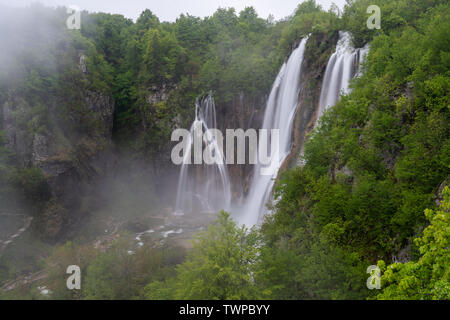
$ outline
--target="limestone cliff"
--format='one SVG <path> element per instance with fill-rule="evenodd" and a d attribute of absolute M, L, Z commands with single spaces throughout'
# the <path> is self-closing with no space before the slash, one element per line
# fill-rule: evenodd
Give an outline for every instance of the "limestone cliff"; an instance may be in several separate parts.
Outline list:
<path fill-rule="evenodd" d="M 113 125 L 114 103 L 109 93 L 95 91 L 87 85 L 70 92 L 44 92 L 39 99 L 29 97 L 18 90 L 12 89 L 3 94 L 0 104 L 0 129 L 6 134 L 6 146 L 15 154 L 16 164 L 18 168 L 37 168 L 42 171 L 51 193 L 47 206 L 36 221 L 45 237 L 52 238 L 58 237 L 64 228 L 71 225 L 82 216 L 78 214 L 81 204 L 81 198 L 88 188 L 90 183 L 103 173 L 106 166 L 107 156 L 110 145 Z M 86 73 L 86 67 L 83 63 L 84 59 L 80 59 L 80 68 Z"/>

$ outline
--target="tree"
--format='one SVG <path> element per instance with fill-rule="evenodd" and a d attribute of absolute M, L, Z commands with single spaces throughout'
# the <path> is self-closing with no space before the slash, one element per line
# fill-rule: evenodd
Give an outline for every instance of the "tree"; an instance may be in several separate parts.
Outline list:
<path fill-rule="evenodd" d="M 148 30 L 150 29 L 157 28 L 160 24 L 160 22 L 158 18 L 153 14 L 151 10 L 147 9 L 143 11 L 139 17 L 136 22 L 137 29 L 139 34 L 142 35 Z"/>
<path fill-rule="evenodd" d="M 259 296 L 257 290 L 253 283 L 254 267 L 258 257 L 259 242 L 257 234 L 253 231 L 249 231 L 244 227 L 238 227 L 227 212 L 221 212 L 217 221 L 209 227 L 208 231 L 197 234 L 194 239 L 192 251 L 188 255 L 187 260 L 177 267 L 177 280 L 175 298 L 180 299 L 186 299 L 205 300 L 209 299 L 220 300 L 232 300 L 255 299 Z"/>
<path fill-rule="evenodd" d="M 143 59 L 143 65 L 144 67 L 141 74 L 145 83 L 147 81 L 151 84 L 160 86 L 165 83 L 178 80 L 183 67 L 184 57 L 184 50 L 179 44 L 174 34 L 158 30 L 160 29 L 150 29 L 146 34 L 146 48 Z"/>
<path fill-rule="evenodd" d="M 417 262 L 412 261 L 407 263 L 396 263 L 391 265 L 386 268 L 384 261 L 380 261 L 378 264 L 384 273 L 381 279 L 384 288 L 382 293 L 377 298 L 381 300 L 402 300 L 406 299 L 425 300 L 439 300 L 450 299 L 450 255 L 449 251 L 450 243 L 450 188 L 446 186 L 443 192 L 444 199 L 440 205 L 439 209 L 435 211 L 430 209 L 425 210 L 425 215 L 431 223 L 424 231 L 423 237 L 415 239 L 415 243 L 419 246 L 421 256 Z"/>
<path fill-rule="evenodd" d="M 145 247 L 130 251 L 129 246 L 129 239 L 125 236 L 115 241 L 112 246 L 105 252 L 99 254 L 90 262 L 86 268 L 86 273 L 82 285 L 82 290 L 83 298 L 89 300 L 95 300 L 100 299 L 113 300 L 136 299 L 141 296 L 141 292 L 145 285 L 155 280 L 164 269 L 173 263 L 170 259 L 177 259 L 176 250 L 169 249 L 164 252 L 158 251 L 152 248 Z"/>

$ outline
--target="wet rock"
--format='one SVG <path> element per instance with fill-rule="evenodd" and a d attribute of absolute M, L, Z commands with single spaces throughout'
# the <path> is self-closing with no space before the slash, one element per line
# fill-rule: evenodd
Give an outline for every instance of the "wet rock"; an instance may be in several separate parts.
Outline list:
<path fill-rule="evenodd" d="M 441 203 L 444 199 L 443 196 L 443 192 L 446 186 L 450 186 L 450 176 L 448 177 L 447 177 L 445 181 L 440 185 L 437 192 L 435 196 L 435 200 L 436 206 L 438 206 L 439 207 Z"/>
<path fill-rule="evenodd" d="M 32 160 L 34 165 L 38 165 L 39 163 L 44 161 L 48 159 L 50 155 L 49 141 L 47 136 L 39 133 L 35 133 L 33 141 L 32 152 Z"/>
<path fill-rule="evenodd" d="M 168 86 L 164 83 L 161 88 L 159 88 L 155 86 L 152 87 L 146 99 L 149 104 L 153 105 L 158 103 L 167 101 L 171 92 L 171 91 L 176 89 L 176 87 Z"/>
<path fill-rule="evenodd" d="M 2 105 L 2 119 L 0 119 L 2 123 L 2 127 L 6 134 L 7 141 L 7 147 L 15 152 L 20 164 L 24 166 L 29 165 L 31 158 L 32 137 L 26 127 L 25 127 L 20 123 L 26 121 L 26 116 L 31 110 L 31 106 L 22 98 L 18 96 L 9 96 Z"/>
<path fill-rule="evenodd" d="M 335 176 L 339 175 L 343 175 L 349 177 L 353 176 L 353 172 L 349 169 L 347 165 L 345 165 L 345 166 L 339 169 L 335 170 Z"/>
<path fill-rule="evenodd" d="M 408 245 L 400 250 L 397 254 L 392 257 L 392 262 L 395 263 L 406 263 L 410 261 L 411 261 L 411 253 L 412 249 L 411 244 L 408 244 Z"/>
<path fill-rule="evenodd" d="M 302 75 L 300 81 L 300 95 L 294 125 L 293 146 L 291 154 L 287 158 L 281 168 L 280 173 L 286 168 L 290 168 L 300 163 L 299 159 L 302 153 L 303 147 L 309 133 L 313 130 L 315 124 L 318 116 L 318 108 L 320 97 L 322 81 L 325 73 L 329 58 L 333 53 L 335 45 L 338 40 L 338 34 L 330 35 L 323 33 L 314 33 L 308 40 L 305 52 L 305 56 L 302 67 Z"/>
<path fill-rule="evenodd" d="M 53 239 L 59 235 L 62 230 L 64 226 L 64 221 L 68 213 L 64 207 L 60 205 L 56 199 L 52 199 L 48 204 L 45 210 L 44 214 L 44 218 L 42 221 L 41 231 L 44 237 L 48 239 Z"/>
<path fill-rule="evenodd" d="M 111 138 L 112 134 L 113 124 L 114 111 L 115 107 L 113 100 L 110 96 L 100 92 L 87 92 L 85 98 L 86 103 L 88 110 L 93 111 L 94 115 L 99 121 L 104 137 Z"/>
<path fill-rule="evenodd" d="M 82 130 L 68 130 L 67 125 L 67 119 L 58 111 L 61 101 L 65 97 L 56 97 L 49 93 L 46 99 L 46 106 L 38 106 L 43 109 L 38 111 L 23 97 L 11 92 L 0 103 L 0 126 L 5 133 L 7 146 L 16 156 L 16 165 L 20 168 L 34 167 L 41 169 L 50 189 L 50 194 L 61 208 L 57 210 L 53 202 L 37 223 L 44 225 L 42 234 L 48 237 L 57 236 L 63 228 L 78 220 L 77 211 L 80 207 L 83 190 L 88 188 L 91 182 L 101 171 L 96 168 L 105 168 L 107 147 L 111 140 L 113 125 L 114 104 L 111 97 L 105 93 L 88 91 L 83 92 L 79 104 L 73 107 L 79 112 L 78 108 L 91 117 L 95 122 L 95 126 L 91 125 Z M 62 214 L 63 209 L 74 214 Z M 66 115 L 71 116 L 70 109 Z"/>
<path fill-rule="evenodd" d="M 410 81 L 412 82 L 408 82 L 407 85 L 405 94 L 408 100 L 412 100 L 414 96 L 413 97 L 414 87 L 414 82 Z"/>
<path fill-rule="evenodd" d="M 80 53 L 79 56 L 79 67 L 82 73 L 87 73 L 86 56 L 82 53 Z"/>
<path fill-rule="evenodd" d="M 46 177 L 52 193 L 64 207 L 71 209 L 77 208 L 79 204 L 79 198 L 81 191 L 82 179 L 78 170 L 73 162 L 69 160 L 51 160 L 40 163 L 40 168 Z"/>

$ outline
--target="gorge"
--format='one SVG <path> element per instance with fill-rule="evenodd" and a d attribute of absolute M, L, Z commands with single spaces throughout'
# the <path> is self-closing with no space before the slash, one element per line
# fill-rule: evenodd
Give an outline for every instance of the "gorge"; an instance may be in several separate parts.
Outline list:
<path fill-rule="evenodd" d="M 220 8 L 205 18 L 182 14 L 173 22 L 162 21 L 147 8 L 135 21 L 118 14 L 80 12 L 81 29 L 67 29 L 67 8 L 49 8 L 38 4 L 25 8 L 0 7 L 0 257 L 0 299 L 135 299 L 228 300 L 279 299 L 283 300 L 384 299 L 449 299 L 448 213 L 450 172 L 449 53 L 450 6 L 443 0 L 356 0 L 326 10 L 313 0 L 306 0 L 288 17 L 278 20 L 260 17 L 255 8 Z M 230 160 L 221 140 L 209 130 L 261 133 L 255 150 L 270 161 L 250 163 L 250 146 L 245 146 L 245 165 Z M 82 273 L 82 288 L 78 292 L 66 289 L 66 266 L 78 265 Z M 374 291 L 367 289 L 367 266 L 379 267 L 383 288 Z M 368 6 L 376 4 L 382 10 L 381 29 L 367 28 Z M 182 145 L 172 135 L 180 130 L 187 134 L 186 151 L 175 164 L 172 151 Z M 205 150 L 215 159 L 210 166 L 194 158 Z"/>

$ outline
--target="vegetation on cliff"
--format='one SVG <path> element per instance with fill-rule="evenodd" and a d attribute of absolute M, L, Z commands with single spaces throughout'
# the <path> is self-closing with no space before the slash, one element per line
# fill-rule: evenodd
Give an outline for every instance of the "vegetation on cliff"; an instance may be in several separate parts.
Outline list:
<path fill-rule="evenodd" d="M 106 252 L 98 252 L 77 242 L 56 247 L 45 263 L 54 298 L 117 299 L 133 298 L 168 299 L 449 299 L 449 191 L 443 187 L 450 174 L 450 37 L 450 7 L 447 1 L 431 0 L 350 0 L 341 14 L 336 7 L 325 12 L 311 0 L 302 3 L 291 17 L 277 22 L 261 19 L 252 7 L 237 13 L 232 9 L 220 9 L 205 19 L 182 14 L 174 23 L 162 22 L 147 9 L 135 23 L 119 15 L 83 13 L 81 31 L 56 31 L 58 41 L 51 44 L 47 61 L 34 60 L 33 50 L 42 50 L 41 46 L 30 46 L 30 51 L 18 57 L 19 67 L 13 71 L 0 67 L 0 119 L 12 95 L 22 97 L 26 113 L 13 115 L 24 136 L 51 133 L 63 150 L 59 155 L 64 158 L 69 154 L 78 160 L 72 146 L 89 145 L 85 140 L 101 140 L 106 144 L 104 123 L 83 102 L 85 91 L 98 92 L 113 98 L 115 104 L 114 139 L 120 149 L 137 158 L 160 161 L 166 156 L 172 130 L 178 126 L 187 127 L 195 97 L 213 89 L 220 114 L 240 92 L 252 97 L 267 94 L 281 64 L 302 37 L 312 34 L 329 46 L 339 30 L 351 30 L 356 48 L 370 42 L 370 52 L 364 65 L 364 74 L 352 82 L 352 91 L 322 117 L 318 127 L 307 137 L 302 166 L 286 171 L 277 182 L 273 215 L 267 217 L 260 229 L 250 231 L 236 226 L 227 213 L 220 213 L 217 223 L 198 235 L 186 257 L 183 251 L 140 250 L 134 255 L 127 254 L 123 240 L 116 241 Z M 0 127 L 0 205 L 7 209 L 23 203 L 39 218 L 60 208 L 52 197 L 46 176 L 30 162 L 21 162 L 21 153 L 9 147 L 5 125 Z M 86 274 L 81 292 L 70 295 L 60 282 L 68 255 L 77 256 Z M 371 291 L 366 287 L 367 267 L 378 264 L 382 270 L 381 291 Z M 367 6 L 377 4 L 382 12 L 381 30 L 366 28 Z M 13 266 L 5 263 L 0 269 L 0 281 L 16 273 Z M 55 25 L 63 25 L 63 12 L 56 11 L 47 18 Z M 85 55 L 87 72 L 79 67 L 80 54 Z M 48 101 L 58 102 L 59 108 L 49 109 Z M 35 292 L 28 292 L 30 298 L 41 297 Z M 315 61 L 312 49 L 307 61 Z M 440 208 L 436 209 L 436 199 L 440 199 Z"/>

